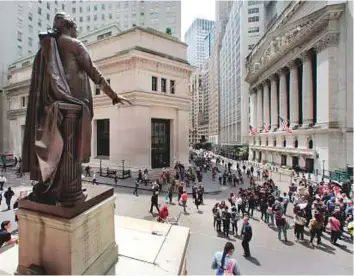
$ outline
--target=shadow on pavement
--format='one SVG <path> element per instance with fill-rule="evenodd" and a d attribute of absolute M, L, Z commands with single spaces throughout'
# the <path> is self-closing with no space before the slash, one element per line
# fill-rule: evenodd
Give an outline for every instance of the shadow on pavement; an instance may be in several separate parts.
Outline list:
<path fill-rule="evenodd" d="M 337 249 L 338 248 L 346 252 L 346 253 L 353 254 L 353 251 L 349 249 L 348 249 L 346 245 L 337 244 L 336 247 L 337 245 Z"/>
<path fill-rule="evenodd" d="M 252 263 L 253 264 L 257 266 L 261 266 L 261 264 L 255 257 L 251 256 L 252 257 L 246 257 L 245 259 Z"/>
<path fill-rule="evenodd" d="M 287 246 L 293 246 L 294 244 L 294 242 L 288 240 L 288 241 L 281 240 L 282 243 Z"/>
<path fill-rule="evenodd" d="M 309 249 L 314 250 L 315 248 L 308 242 L 310 241 L 305 240 L 304 241 L 300 241 L 299 244 Z"/>
<path fill-rule="evenodd" d="M 335 254 L 335 248 L 332 247 L 328 245 L 321 243 L 321 244 L 316 246 L 316 249 L 318 249 L 324 252 L 331 254 Z"/>

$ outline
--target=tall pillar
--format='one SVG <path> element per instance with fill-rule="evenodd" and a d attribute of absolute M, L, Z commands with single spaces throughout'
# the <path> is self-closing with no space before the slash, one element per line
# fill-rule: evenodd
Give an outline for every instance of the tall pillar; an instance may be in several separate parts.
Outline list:
<path fill-rule="evenodd" d="M 301 57 L 303 62 L 303 73 L 302 82 L 303 86 L 302 93 L 303 118 L 303 123 L 302 127 L 304 128 L 308 128 L 309 126 L 313 124 L 313 85 L 312 80 L 313 82 L 312 73 L 312 67 L 311 56 L 309 52 L 305 52 Z"/>
<path fill-rule="evenodd" d="M 276 76 L 275 74 L 270 77 L 271 83 L 271 128 L 274 130 L 276 130 L 278 126 L 278 103 L 277 84 L 277 74 Z"/>
<path fill-rule="evenodd" d="M 288 109 L 287 94 L 286 76 L 287 70 L 284 68 L 283 68 L 279 70 L 280 81 L 279 90 L 279 116 L 283 118 L 285 120 L 287 120 Z"/>
<path fill-rule="evenodd" d="M 251 110 L 250 111 L 250 124 L 253 128 L 257 128 L 257 92 L 256 94 L 257 90 L 256 89 L 252 89 L 250 93 L 250 101 L 251 99 L 250 106 Z"/>
<path fill-rule="evenodd" d="M 262 94 L 263 94 L 262 87 L 263 89 L 262 85 L 259 85 L 257 88 L 257 128 L 260 132 L 263 128 L 263 107 Z"/>
<path fill-rule="evenodd" d="M 290 115 L 291 127 L 297 127 L 299 123 L 299 92 L 298 73 L 298 69 L 295 61 L 291 61 L 289 64 L 290 72 L 290 107 Z"/>
<path fill-rule="evenodd" d="M 268 80 L 267 80 L 263 82 L 263 123 L 268 124 L 269 126 L 270 122 L 270 110 L 269 106 L 270 102 L 269 103 L 270 98 L 269 93 L 269 84 Z"/>

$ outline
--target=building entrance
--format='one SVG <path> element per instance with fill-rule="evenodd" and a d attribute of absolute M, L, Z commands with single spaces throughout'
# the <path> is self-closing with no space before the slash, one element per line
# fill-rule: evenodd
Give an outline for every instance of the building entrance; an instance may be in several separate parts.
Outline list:
<path fill-rule="evenodd" d="M 151 164 L 152 168 L 161 168 L 170 166 L 170 121 L 161 119 L 152 119 L 151 122 Z"/>

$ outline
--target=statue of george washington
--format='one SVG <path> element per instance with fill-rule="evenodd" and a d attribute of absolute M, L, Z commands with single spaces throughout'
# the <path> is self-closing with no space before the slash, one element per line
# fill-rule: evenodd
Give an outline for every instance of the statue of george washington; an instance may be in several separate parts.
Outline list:
<path fill-rule="evenodd" d="M 93 104 L 89 78 L 106 94 L 112 99 L 113 105 L 126 102 L 131 104 L 128 100 L 114 92 L 105 79 L 93 63 L 87 50 L 83 43 L 76 39 L 76 24 L 68 14 L 61 12 L 55 15 L 53 28 L 39 35 L 40 43 L 40 48 L 35 56 L 31 79 L 22 154 L 23 172 L 30 172 L 30 179 L 39 182 L 34 186 L 33 193 L 29 199 L 48 204 L 57 204 L 65 201 L 63 191 L 69 192 L 74 190 L 69 186 L 75 184 L 80 191 L 75 191 L 79 195 L 72 199 L 72 203 L 82 198 L 81 183 L 81 164 L 89 162 L 91 145 L 91 123 L 93 116 Z M 75 119 L 70 130 L 70 125 L 64 126 L 65 117 Z M 71 147 L 65 145 L 72 137 L 76 138 Z M 71 167 L 80 171 L 75 173 L 71 172 Z M 65 173 L 65 178 L 59 175 Z M 67 169 L 61 170 L 66 165 Z M 71 165 L 68 168 L 68 161 Z M 71 173 L 72 177 L 67 176 Z"/>

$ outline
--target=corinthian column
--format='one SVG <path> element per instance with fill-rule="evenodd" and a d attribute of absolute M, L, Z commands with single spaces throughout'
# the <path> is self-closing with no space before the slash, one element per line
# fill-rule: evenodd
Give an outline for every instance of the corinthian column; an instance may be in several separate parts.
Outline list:
<path fill-rule="evenodd" d="M 287 114 L 288 114 L 287 92 L 286 77 L 287 69 L 283 68 L 279 70 L 280 81 L 279 90 L 279 114 L 284 120 L 287 120 L 288 118 Z"/>
<path fill-rule="evenodd" d="M 295 61 L 292 61 L 289 63 L 290 73 L 290 115 L 291 127 L 296 127 L 299 123 L 299 93 L 298 74 L 298 70 Z"/>
<path fill-rule="evenodd" d="M 277 74 L 276 76 L 275 74 L 270 77 L 271 83 L 271 126 L 274 131 L 277 129 L 278 125 L 278 103 L 277 84 Z"/>
<path fill-rule="evenodd" d="M 303 128 L 308 128 L 309 126 L 313 124 L 313 85 L 312 80 L 313 82 L 312 73 L 312 67 L 311 56 L 309 52 L 305 52 L 301 57 L 303 62 L 303 74 L 302 81 L 303 85 L 302 94 L 303 118 Z"/>
<path fill-rule="evenodd" d="M 262 85 L 259 85 L 257 88 L 257 127 L 260 132 L 263 128 L 263 109 L 262 92 Z"/>
<path fill-rule="evenodd" d="M 256 94 L 257 90 L 256 89 L 252 89 L 250 92 L 250 123 L 252 127 L 257 128 L 257 92 Z"/>
<path fill-rule="evenodd" d="M 263 82 L 263 123 L 268 124 L 270 124 L 270 115 L 269 102 L 270 98 L 269 93 L 269 84 L 268 80 Z"/>

